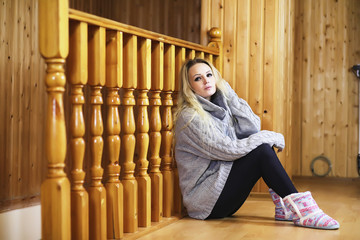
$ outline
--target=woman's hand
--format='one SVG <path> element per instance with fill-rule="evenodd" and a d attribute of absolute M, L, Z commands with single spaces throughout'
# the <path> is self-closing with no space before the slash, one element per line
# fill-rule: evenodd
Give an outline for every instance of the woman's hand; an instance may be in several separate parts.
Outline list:
<path fill-rule="evenodd" d="M 283 152 L 281 151 L 283 150 L 285 146 L 285 142 L 284 137 L 282 134 L 278 133 L 277 134 L 278 136 L 277 141 L 274 145 L 274 147 L 278 148 L 277 149 L 278 154 L 279 152 Z"/>

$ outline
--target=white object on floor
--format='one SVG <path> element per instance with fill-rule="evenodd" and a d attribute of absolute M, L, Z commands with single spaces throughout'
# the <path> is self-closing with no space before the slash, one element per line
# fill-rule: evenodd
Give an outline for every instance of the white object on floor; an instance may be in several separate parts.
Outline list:
<path fill-rule="evenodd" d="M 41 209 L 40 205 L 14 210 L 0 214 L 0 239 L 7 240 L 20 240 L 18 239 L 36 240 L 41 239 Z"/>

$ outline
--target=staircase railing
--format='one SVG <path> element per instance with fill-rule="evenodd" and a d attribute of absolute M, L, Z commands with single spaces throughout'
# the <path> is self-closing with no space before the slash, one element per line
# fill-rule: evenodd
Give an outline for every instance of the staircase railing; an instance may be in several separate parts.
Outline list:
<path fill-rule="evenodd" d="M 178 75 L 181 66 L 188 58 L 201 57 L 210 60 L 218 69 L 222 70 L 221 32 L 217 29 L 211 29 L 209 46 L 203 46 L 98 17 L 68 8 L 68 0 L 39 0 L 40 51 L 46 62 L 47 67 L 45 83 L 47 87 L 48 101 L 46 116 L 46 146 L 48 173 L 41 189 L 42 221 L 42 239 L 108 239 L 131 238 L 140 233 L 144 234 L 153 228 L 181 218 L 183 214 L 177 171 L 172 149 L 172 113 L 175 105 L 179 82 Z M 64 169 L 70 169 L 71 184 Z M 83 166 L 89 161 L 88 168 Z"/>

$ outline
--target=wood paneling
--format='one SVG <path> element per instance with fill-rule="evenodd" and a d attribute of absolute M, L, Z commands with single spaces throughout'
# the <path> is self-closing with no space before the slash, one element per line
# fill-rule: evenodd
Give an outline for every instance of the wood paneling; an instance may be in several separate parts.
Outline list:
<path fill-rule="evenodd" d="M 360 60 L 360 32 L 357 25 L 360 21 L 360 2 L 352 0 L 333 1 L 297 1 L 296 14 L 295 59 L 294 79 L 295 107 L 302 110 L 294 112 L 294 120 L 302 123 L 295 130 L 298 137 L 293 146 L 301 150 L 294 161 L 293 174 L 305 176 L 311 175 L 310 164 L 313 159 L 320 155 L 325 155 L 332 163 L 332 170 L 329 176 L 344 177 L 357 177 L 357 171 L 356 161 L 358 141 L 358 81 L 353 73 L 349 69 L 355 64 L 359 64 Z M 326 170 L 327 166 L 320 165 L 315 169 L 320 172 Z"/>
<path fill-rule="evenodd" d="M 44 129 L 46 102 L 46 94 L 44 80 L 45 71 L 44 64 L 38 49 L 38 2 L 32 0 L 18 1 L 2 0 L 0 4 L 0 107 L 0 198 L 1 210 L 24 206 L 23 201 L 27 205 L 31 203 L 31 199 L 38 198 L 40 191 L 40 184 L 44 177 L 46 165 L 44 146 Z"/>
<path fill-rule="evenodd" d="M 249 103 L 253 110 L 262 119 L 262 128 L 283 133 L 288 144 L 283 153 L 278 154 L 281 161 L 287 171 L 291 174 L 291 141 L 292 135 L 290 123 L 293 109 L 289 98 L 292 94 L 292 84 L 293 54 L 292 50 L 294 39 L 294 1 L 262 0 L 242 0 L 238 1 L 226 0 L 220 1 L 216 0 L 210 1 L 202 0 L 202 28 L 201 43 L 205 43 L 207 39 L 203 29 L 220 23 L 223 30 L 224 58 L 223 77 L 234 88 L 238 95 Z M 267 191 L 267 187 L 261 180 L 255 187 L 254 191 Z M 207 20 L 208 16 L 218 16 L 214 19 Z"/>
<path fill-rule="evenodd" d="M 349 121 L 348 125 L 349 127 L 348 132 L 352 134 L 348 135 L 347 155 L 347 159 L 345 159 L 347 166 L 346 170 L 347 172 L 346 177 L 353 177 L 358 176 L 357 166 L 356 157 L 359 150 L 359 138 L 360 136 L 355 133 L 359 133 L 359 94 L 359 79 L 355 78 L 353 74 L 348 72 L 349 76 L 348 97 L 349 101 L 348 120 Z M 348 65 L 352 66 L 356 64 L 360 64 L 360 29 L 359 25 L 360 19 L 360 2 L 352 0 L 349 6 L 348 10 L 349 18 L 349 43 L 347 51 L 349 55 L 349 59 L 348 64 L 345 69 L 348 69 Z"/>
<path fill-rule="evenodd" d="M 197 43 L 200 43 L 200 12 L 201 0 L 114 0 L 109 0 L 105 1 L 99 0 L 69 0 L 70 8 L 72 8 L 99 16 L 108 18 L 120 22 L 174 37 Z M 205 32 L 209 30 L 209 27 Z"/>
<path fill-rule="evenodd" d="M 360 22 L 360 2 L 353 0 L 330 1 L 298 0 L 287 1 L 277 0 L 241 0 L 237 1 L 227 0 L 202 0 L 201 43 L 205 44 L 207 40 L 205 29 L 217 25 L 223 30 L 224 56 L 224 77 L 241 97 L 248 101 L 255 112 L 261 117 L 263 129 L 275 130 L 284 134 L 286 142 L 285 151 L 278 156 L 289 174 L 304 176 L 312 175 L 310 164 L 313 158 L 320 155 L 325 155 L 331 160 L 333 169 L 329 176 L 344 177 L 357 177 L 356 157 L 358 148 L 358 86 L 359 82 L 349 68 L 360 62 L 359 45 L 360 30 L 356 24 Z M 327 166 L 319 164 L 317 171 L 325 171 Z M 257 190 L 265 188 L 256 186 Z"/>

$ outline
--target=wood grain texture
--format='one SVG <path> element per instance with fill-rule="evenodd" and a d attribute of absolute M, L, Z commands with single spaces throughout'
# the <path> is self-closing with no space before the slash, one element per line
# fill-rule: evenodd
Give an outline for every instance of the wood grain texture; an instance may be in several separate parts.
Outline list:
<path fill-rule="evenodd" d="M 310 164 L 314 157 L 324 155 L 332 160 L 333 169 L 329 176 L 348 177 L 356 177 L 356 158 L 358 142 L 358 106 L 357 102 L 358 82 L 349 70 L 350 66 L 359 61 L 358 47 L 355 43 L 359 37 L 359 31 L 355 23 L 358 18 L 358 1 L 345 0 L 343 1 L 291 1 L 285 4 L 281 1 L 264 1 L 265 10 L 263 15 L 259 15 L 261 2 L 236 1 L 238 2 L 226 1 L 222 9 L 226 14 L 211 8 L 217 5 L 218 1 L 212 1 L 208 6 L 202 6 L 204 24 L 209 24 L 206 20 L 206 16 L 210 15 L 221 14 L 223 24 L 221 28 L 226 30 L 223 35 L 224 41 L 224 77 L 234 88 L 240 97 L 248 101 L 257 114 L 261 115 L 264 128 L 270 127 L 274 130 L 282 132 L 285 136 L 287 146 L 284 153 L 279 155 L 281 161 L 290 174 L 307 176 L 311 175 Z M 261 46 L 254 46 L 256 40 L 255 36 L 261 36 L 256 32 L 265 27 L 263 41 L 258 41 Z M 237 45 L 230 51 L 236 51 L 236 55 L 227 52 L 231 42 L 235 37 Z M 264 25 L 251 23 L 265 17 Z M 323 172 L 327 165 L 318 165 L 318 170 Z M 226 12 L 230 9 L 237 8 L 236 13 Z M 255 59 L 256 49 L 262 47 Z M 263 83 L 257 86 L 259 79 L 263 79 Z M 275 11 L 274 17 L 271 17 L 273 7 Z M 271 71 L 274 71 L 271 84 Z M 233 24 L 235 18 L 238 24 Z M 273 38 L 274 44 L 270 43 Z M 235 68 L 235 79 L 233 72 Z M 236 64 L 232 59 L 236 59 Z M 320 14 L 311 14 L 315 12 Z"/>
<path fill-rule="evenodd" d="M 286 2 L 270 0 L 247 1 L 249 0 L 235 1 L 228 0 L 220 1 L 202 1 L 209 4 L 202 6 L 202 17 L 203 25 L 221 23 L 220 28 L 223 32 L 223 77 L 231 85 L 238 95 L 249 103 L 253 110 L 262 119 L 262 128 L 281 132 L 290 144 L 293 137 L 290 123 L 293 109 L 289 98 L 292 94 L 292 86 L 288 82 L 293 82 L 293 54 L 292 50 L 295 36 L 294 21 L 294 1 Z M 291 147 L 289 146 L 279 156 L 282 163 L 291 176 L 291 171 Z M 262 181 L 255 186 L 254 191 L 267 191 L 267 187 Z M 206 16 L 220 14 L 220 20 L 214 20 L 206 21 Z M 201 35 L 204 42 L 205 36 Z"/>
<path fill-rule="evenodd" d="M 151 224 L 151 180 L 148 171 L 149 162 L 147 158 L 149 146 L 149 124 L 148 109 L 149 103 L 148 92 L 151 86 L 151 40 L 147 39 L 139 39 L 138 48 L 139 48 L 138 55 L 138 89 L 137 112 L 136 139 L 137 145 L 136 143 L 137 171 L 136 177 L 138 184 L 138 211 L 139 227 L 149 227 Z"/>
<path fill-rule="evenodd" d="M 70 216 L 70 183 L 64 170 L 67 146 L 65 115 L 63 98 L 66 84 L 65 65 L 69 49 L 69 38 L 68 2 L 63 0 L 59 0 L 50 2 L 44 1 L 39 1 L 39 46 L 40 52 L 46 63 L 46 71 L 45 82 L 48 98 L 46 112 L 46 119 L 43 130 L 45 130 L 45 143 L 42 149 L 46 152 L 47 166 L 47 174 L 46 178 L 41 184 L 41 225 L 42 239 L 69 239 L 71 235 Z M 27 123 L 25 119 L 24 123 Z"/>
<path fill-rule="evenodd" d="M 202 221 L 186 217 L 153 233 L 137 238 L 140 240 L 163 239 L 170 239 L 179 240 L 188 239 L 199 240 L 206 239 L 210 240 L 225 239 L 237 239 L 241 240 L 254 239 L 263 239 L 268 240 L 281 238 L 284 239 L 292 239 L 295 237 L 301 239 L 311 239 L 315 238 L 320 240 L 335 239 L 357 239 L 360 234 L 360 230 L 357 227 L 360 223 L 358 216 L 360 213 L 360 205 L 358 200 L 360 183 L 358 179 L 353 181 L 340 179 L 336 180 L 330 178 L 320 179 L 311 179 L 295 178 L 294 181 L 300 191 L 311 191 L 314 198 L 321 209 L 332 217 L 339 221 L 341 226 L 339 230 L 331 231 L 324 231 L 294 226 L 293 222 L 274 221 L 274 205 L 269 195 L 263 196 L 253 194 L 233 216 L 228 218 Z"/>
<path fill-rule="evenodd" d="M 105 159 L 110 160 L 102 163 L 107 165 L 108 177 L 105 185 L 106 193 L 106 202 L 107 210 L 106 214 L 107 222 L 107 239 L 117 239 L 123 237 L 123 186 L 119 179 L 120 173 L 119 156 L 121 145 L 121 140 L 119 135 L 121 130 L 121 124 L 119 111 L 120 101 L 119 90 L 122 85 L 123 49 L 122 33 L 118 32 L 108 31 L 106 38 L 106 82 L 105 84 L 107 88 L 106 107 L 107 107 L 106 130 L 107 135 L 106 140 L 106 146 L 105 150 L 108 155 Z"/>
<path fill-rule="evenodd" d="M 293 1 L 287 2 L 266 0 L 264 14 L 259 14 L 262 10 L 260 1 L 204 1 L 202 7 L 202 29 L 213 23 L 222 23 L 220 28 L 224 30 L 224 77 L 233 87 L 240 97 L 248 101 L 253 109 L 263 118 L 263 127 L 272 126 L 274 130 L 281 131 L 285 136 L 287 147 L 279 157 L 290 174 L 307 176 L 311 175 L 310 164 L 315 156 L 324 155 L 331 159 L 333 168 L 329 176 L 348 177 L 356 177 L 356 158 L 358 142 L 358 105 L 357 101 L 358 83 L 349 68 L 359 61 L 358 47 L 355 43 L 359 37 L 359 30 L 357 26 L 359 2 L 350 0 L 336 1 Z M 258 41 L 260 46 L 254 46 L 260 30 L 265 27 L 263 41 Z M 234 38 L 237 45 L 230 51 L 236 51 L 236 54 L 227 51 Z M 215 13 L 222 17 L 210 20 L 206 19 Z M 270 71 L 274 71 L 273 83 L 269 82 Z M 264 25 L 254 23 L 265 17 Z M 323 171 L 327 165 L 318 165 L 319 171 Z M 205 42 L 206 36 L 202 33 L 200 42 Z M 277 12 L 271 17 L 272 5 Z M 262 84 L 256 85 L 259 79 L 264 79 Z M 255 57 L 257 47 L 262 49 Z M 267 111 L 268 106 L 273 106 L 271 118 L 271 109 Z M 220 11 L 217 6 L 222 6 Z M 273 46 L 270 40 L 274 40 Z M 273 63 L 269 61 L 273 58 Z"/>
<path fill-rule="evenodd" d="M 39 200 L 40 184 L 46 174 L 45 153 L 43 149 L 45 134 L 39 122 L 45 122 L 46 94 L 44 82 L 45 72 L 45 66 L 38 49 L 38 3 L 33 1 L 2 1 L 0 5 L 0 20 L 1 24 L 0 37 L 0 112 L 1 117 L 0 122 L 0 144 L 1 154 L 0 161 L 1 165 L 0 172 L 0 200 L 1 210 L 6 210 L 34 204 L 33 198 Z"/>
<path fill-rule="evenodd" d="M 297 175 L 308 176 L 312 174 L 309 167 L 313 158 L 320 155 L 326 155 L 332 163 L 332 170 L 329 176 L 340 177 L 356 177 L 356 160 L 358 141 L 358 99 L 358 82 L 349 70 L 351 66 L 360 61 L 359 46 L 353 43 L 359 38 L 360 33 L 357 27 L 359 2 L 350 0 L 342 1 L 305 1 L 297 2 L 296 17 L 296 29 L 295 67 L 294 82 L 301 86 L 297 96 L 301 105 L 302 111 L 295 117 L 302 122 L 299 133 L 302 139 L 300 159 L 293 173 Z M 315 169 L 321 173 L 327 166 L 320 165 Z M 321 14 L 311 14 L 315 11 Z"/>
<path fill-rule="evenodd" d="M 96 0 L 70 0 L 69 2 L 70 8 L 72 8 L 99 16 L 104 17 L 123 23 L 181 39 L 192 42 L 199 43 L 200 41 L 200 16 L 201 0 L 184 0 L 180 1 L 174 0 L 110 0 L 106 1 Z"/>
<path fill-rule="evenodd" d="M 73 239 L 89 239 L 89 199 L 88 194 L 83 185 L 84 183 L 85 173 L 83 169 L 83 165 L 85 152 L 85 142 L 84 138 L 85 132 L 85 124 L 83 111 L 83 107 L 85 100 L 83 90 L 84 84 L 86 84 L 88 79 L 88 37 L 87 24 L 83 23 L 70 23 L 69 30 L 69 51 L 67 75 L 68 81 L 71 85 L 71 95 L 70 99 L 71 105 L 70 129 L 71 135 L 70 145 L 71 163 L 71 177 L 72 181 L 71 194 L 71 227 L 73 230 L 71 235 Z"/>

